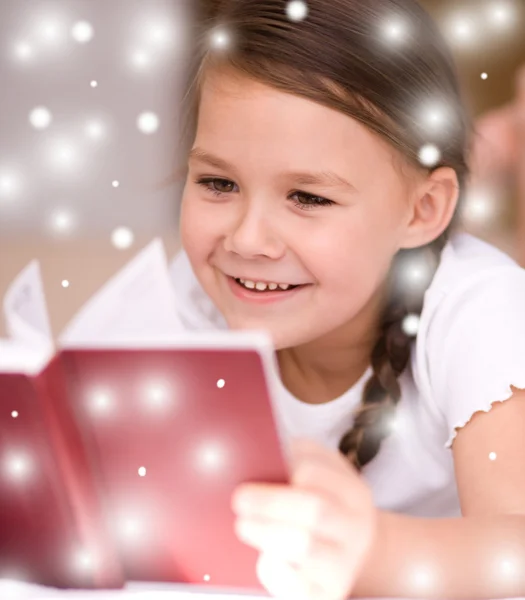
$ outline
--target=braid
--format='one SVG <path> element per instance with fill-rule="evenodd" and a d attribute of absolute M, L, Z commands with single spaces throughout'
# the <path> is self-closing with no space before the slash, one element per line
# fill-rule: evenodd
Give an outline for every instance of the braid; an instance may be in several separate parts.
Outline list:
<path fill-rule="evenodd" d="M 378 454 L 382 440 L 389 435 L 397 404 L 402 396 L 398 379 L 410 360 L 411 344 L 415 336 L 405 332 L 402 325 L 406 316 L 412 314 L 421 315 L 425 290 L 419 289 L 415 295 L 411 290 L 403 289 L 402 274 L 408 260 L 415 256 L 425 259 L 425 263 L 430 270 L 427 286 L 431 281 L 439 265 L 441 252 L 448 238 L 448 230 L 438 238 L 424 247 L 411 250 L 401 250 L 394 259 L 390 273 L 389 292 L 389 299 L 382 316 L 379 338 L 372 352 L 371 361 L 373 374 L 365 386 L 361 404 L 354 413 L 354 426 L 342 438 L 339 444 L 339 449 L 359 471 Z"/>

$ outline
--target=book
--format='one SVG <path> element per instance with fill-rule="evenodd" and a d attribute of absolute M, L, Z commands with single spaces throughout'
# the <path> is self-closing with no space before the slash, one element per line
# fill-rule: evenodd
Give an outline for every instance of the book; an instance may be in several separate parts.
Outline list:
<path fill-rule="evenodd" d="M 130 581 L 175 584 L 185 589 L 205 593 L 265 594 L 256 577 L 257 552 L 235 538 L 231 498 L 235 487 L 244 482 L 286 483 L 289 479 L 289 451 L 276 404 L 276 361 L 271 342 L 265 332 L 217 331 L 185 331 L 175 308 L 176 284 L 172 284 L 162 243 L 155 239 L 85 304 L 55 344 L 52 337 L 38 261 L 31 262 L 13 282 L 5 296 L 3 308 L 8 337 L 0 345 L 0 579 L 15 578 L 58 589 L 123 589 Z"/>

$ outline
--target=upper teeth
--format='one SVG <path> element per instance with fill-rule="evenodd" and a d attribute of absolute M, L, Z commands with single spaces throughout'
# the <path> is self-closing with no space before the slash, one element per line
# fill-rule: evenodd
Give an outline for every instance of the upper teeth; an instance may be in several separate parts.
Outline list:
<path fill-rule="evenodd" d="M 287 290 L 292 285 L 288 284 L 267 283 L 261 282 L 257 282 L 241 279 L 237 280 L 248 289 L 256 289 L 260 291 L 264 291 L 267 289 L 271 290 L 275 290 L 279 288 L 283 290 Z"/>

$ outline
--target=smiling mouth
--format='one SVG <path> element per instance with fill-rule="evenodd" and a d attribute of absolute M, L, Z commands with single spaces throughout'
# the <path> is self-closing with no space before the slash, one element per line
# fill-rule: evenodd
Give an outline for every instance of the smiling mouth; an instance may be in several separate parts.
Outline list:
<path fill-rule="evenodd" d="M 263 294 L 269 292 L 286 292 L 300 287 L 304 287 L 304 285 L 297 285 L 281 284 L 256 282 L 239 278 L 230 278 L 240 287 L 246 290 Z"/>

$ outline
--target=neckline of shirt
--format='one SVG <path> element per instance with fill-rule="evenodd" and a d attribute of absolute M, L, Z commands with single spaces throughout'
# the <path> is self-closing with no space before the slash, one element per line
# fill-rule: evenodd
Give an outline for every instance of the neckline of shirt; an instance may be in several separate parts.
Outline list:
<path fill-rule="evenodd" d="M 286 387 L 281 379 L 276 356 L 274 356 L 274 363 L 277 373 L 278 384 L 283 396 L 289 404 L 293 406 L 298 410 L 302 410 L 306 412 L 332 412 L 340 407 L 347 409 L 348 403 L 355 400 L 360 400 L 362 391 L 369 378 L 373 373 L 373 367 L 369 365 L 357 382 L 339 396 L 330 401 L 320 404 L 313 404 L 302 401 L 292 394 Z"/>

